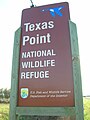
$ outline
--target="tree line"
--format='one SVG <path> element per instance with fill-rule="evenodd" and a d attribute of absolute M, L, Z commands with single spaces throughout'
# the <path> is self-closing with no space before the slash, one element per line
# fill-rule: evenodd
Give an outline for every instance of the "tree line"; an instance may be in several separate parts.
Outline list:
<path fill-rule="evenodd" d="M 10 89 L 4 88 L 6 89 L 2 88 L 0 90 L 0 103 L 9 103 L 10 101 Z"/>

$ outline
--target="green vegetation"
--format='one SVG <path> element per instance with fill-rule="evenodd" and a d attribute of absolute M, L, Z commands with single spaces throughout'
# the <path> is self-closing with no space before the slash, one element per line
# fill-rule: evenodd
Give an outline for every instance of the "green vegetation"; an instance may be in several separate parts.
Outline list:
<path fill-rule="evenodd" d="M 84 98 L 84 120 L 90 120 L 90 98 Z"/>
<path fill-rule="evenodd" d="M 0 104 L 0 120 L 10 120 L 8 119 L 9 113 L 9 104 L 2 104 L 4 103 Z M 84 120 L 90 120 L 90 98 L 84 98 Z"/>
<path fill-rule="evenodd" d="M 3 88 L 1 89 L 0 90 L 0 103 L 9 103 L 10 99 L 10 89 L 6 89 L 8 88 L 4 89 Z"/>
<path fill-rule="evenodd" d="M 0 104 L 0 120 L 9 120 L 9 104 Z"/>

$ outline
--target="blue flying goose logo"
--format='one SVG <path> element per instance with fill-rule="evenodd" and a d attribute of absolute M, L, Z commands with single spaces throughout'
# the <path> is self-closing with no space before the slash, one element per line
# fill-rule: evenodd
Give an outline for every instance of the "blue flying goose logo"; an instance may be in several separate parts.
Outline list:
<path fill-rule="evenodd" d="M 49 11 L 52 17 L 55 17 L 56 15 L 60 16 L 64 16 L 63 15 L 61 12 L 61 10 L 65 7 L 63 6 L 59 6 L 61 7 L 53 8 L 49 8 L 41 10 L 44 11 L 42 12 Z"/>

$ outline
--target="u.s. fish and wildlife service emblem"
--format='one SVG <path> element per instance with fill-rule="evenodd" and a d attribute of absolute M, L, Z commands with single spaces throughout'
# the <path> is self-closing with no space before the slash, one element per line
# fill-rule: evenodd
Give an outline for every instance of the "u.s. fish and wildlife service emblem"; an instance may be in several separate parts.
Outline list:
<path fill-rule="evenodd" d="M 29 93 L 29 92 L 28 88 L 21 88 L 21 98 L 23 98 L 24 99 L 28 97 Z"/>

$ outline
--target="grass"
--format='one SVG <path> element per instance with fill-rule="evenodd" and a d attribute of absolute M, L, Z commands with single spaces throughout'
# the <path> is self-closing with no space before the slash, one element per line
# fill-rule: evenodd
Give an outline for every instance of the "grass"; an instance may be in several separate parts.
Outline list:
<path fill-rule="evenodd" d="M 8 119 L 9 115 L 9 104 L 0 104 L 0 120 L 10 120 Z"/>
<path fill-rule="evenodd" d="M 9 104 L 0 104 L 0 120 L 9 120 Z M 84 120 L 90 120 L 90 98 L 84 98 Z"/>
<path fill-rule="evenodd" d="M 84 98 L 84 120 L 90 120 L 90 98 Z"/>

